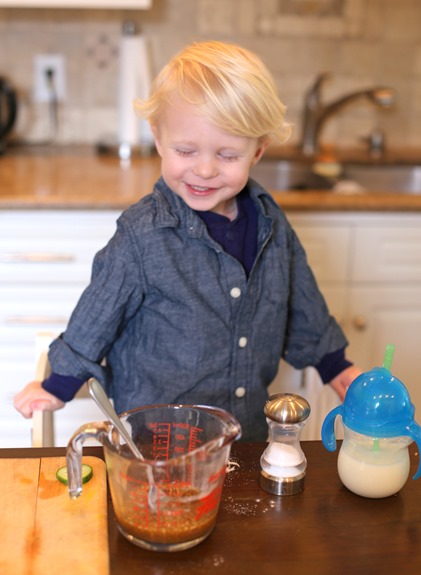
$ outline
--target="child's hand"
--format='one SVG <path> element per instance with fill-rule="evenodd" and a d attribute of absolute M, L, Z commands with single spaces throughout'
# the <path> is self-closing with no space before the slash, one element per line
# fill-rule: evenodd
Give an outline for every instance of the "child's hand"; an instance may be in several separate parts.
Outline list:
<path fill-rule="evenodd" d="M 356 366 L 352 365 L 341 372 L 329 383 L 337 393 L 343 402 L 348 388 L 354 379 L 362 373 L 362 370 Z"/>
<path fill-rule="evenodd" d="M 33 381 L 25 386 L 25 388 L 14 397 L 14 407 L 26 418 L 30 418 L 35 410 L 55 411 L 64 407 L 65 403 L 45 390 L 41 386 L 41 382 L 37 381 Z"/>

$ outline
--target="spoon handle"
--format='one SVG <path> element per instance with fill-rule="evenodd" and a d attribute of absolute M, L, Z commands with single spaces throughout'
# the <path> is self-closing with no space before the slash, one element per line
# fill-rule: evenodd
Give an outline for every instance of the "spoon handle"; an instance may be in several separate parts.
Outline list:
<path fill-rule="evenodd" d="M 144 460 L 143 456 L 135 444 L 128 431 L 119 418 L 103 388 L 96 379 L 90 378 L 87 383 L 90 395 L 110 421 L 113 423 L 125 440 L 132 453 L 140 460 Z"/>

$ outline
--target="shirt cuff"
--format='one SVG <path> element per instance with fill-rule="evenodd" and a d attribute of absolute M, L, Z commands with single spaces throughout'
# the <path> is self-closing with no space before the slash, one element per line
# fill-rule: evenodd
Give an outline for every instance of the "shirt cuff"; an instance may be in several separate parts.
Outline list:
<path fill-rule="evenodd" d="M 354 364 L 345 358 L 345 348 L 326 354 L 318 364 L 314 366 L 318 372 L 324 384 L 325 383 L 329 383 L 335 377 L 344 370 Z"/>
<path fill-rule="evenodd" d="M 52 373 L 47 379 L 42 382 L 42 388 L 64 402 L 70 401 L 84 383 L 84 381 L 74 377 L 61 375 L 54 373 Z"/>

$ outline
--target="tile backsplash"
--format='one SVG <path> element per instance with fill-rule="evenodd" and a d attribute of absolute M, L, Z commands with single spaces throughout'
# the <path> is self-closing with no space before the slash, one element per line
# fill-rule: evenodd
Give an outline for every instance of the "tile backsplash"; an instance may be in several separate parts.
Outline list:
<path fill-rule="evenodd" d="M 212 38 L 240 43 L 254 51 L 263 59 L 275 76 L 281 97 L 288 107 L 288 119 L 294 126 L 292 141 L 299 142 L 304 96 L 318 72 L 329 71 L 333 75 L 323 88 L 323 99 L 328 102 L 346 93 L 378 85 L 387 85 L 396 89 L 399 98 L 392 109 L 379 109 L 362 98 L 327 122 L 322 140 L 344 147 L 364 146 L 363 139 L 374 130 L 383 129 L 389 147 L 421 147 L 421 3 L 417 0 L 286 0 L 154 0 L 151 10 L 33 9 L 0 8 L 0 75 L 7 77 L 17 89 L 20 103 L 18 120 L 14 135 L 15 139 L 31 142 L 44 142 L 51 135 L 51 117 L 48 104 L 35 102 L 33 95 L 33 61 L 36 54 L 61 54 L 65 57 L 67 89 L 66 100 L 59 104 L 57 141 L 63 143 L 95 143 L 102 138 L 115 135 L 117 130 L 117 85 L 119 65 L 119 45 L 123 21 L 133 20 L 149 42 L 154 72 L 158 71 L 174 53 L 192 41 Z"/>

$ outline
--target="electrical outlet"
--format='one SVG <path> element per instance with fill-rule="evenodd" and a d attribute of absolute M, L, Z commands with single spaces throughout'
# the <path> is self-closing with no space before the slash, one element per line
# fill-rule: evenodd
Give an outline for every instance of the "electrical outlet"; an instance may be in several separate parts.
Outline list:
<path fill-rule="evenodd" d="M 49 102 L 55 99 L 58 101 L 64 101 L 66 97 L 66 85 L 65 62 L 64 56 L 57 54 L 39 54 L 34 57 L 34 99 L 38 102 Z M 52 83 L 50 84 L 48 80 L 48 71 L 52 71 Z"/>

